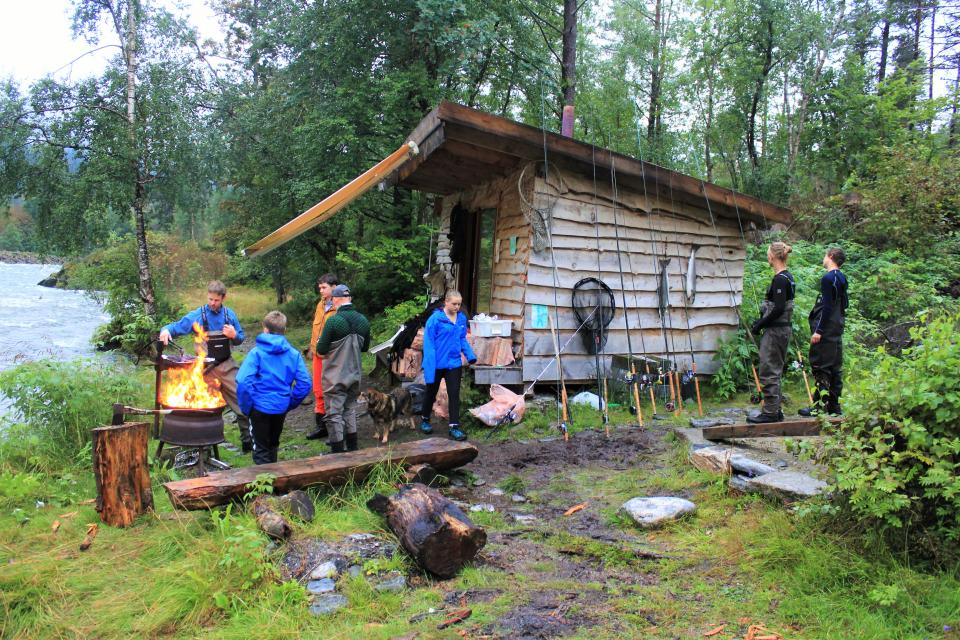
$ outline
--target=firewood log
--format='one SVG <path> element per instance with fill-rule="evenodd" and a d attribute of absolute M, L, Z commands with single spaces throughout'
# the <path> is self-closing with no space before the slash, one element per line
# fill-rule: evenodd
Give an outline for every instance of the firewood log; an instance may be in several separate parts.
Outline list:
<path fill-rule="evenodd" d="M 368 501 L 368 507 L 386 517 L 388 526 L 398 537 L 403 547 L 424 570 L 441 578 L 450 578 L 456 575 L 464 565 L 471 561 L 485 544 L 487 536 L 484 530 L 476 525 L 452 502 L 433 489 L 421 484 L 402 485 L 397 495 L 389 497 L 378 495 Z"/>
<path fill-rule="evenodd" d="M 153 500 L 147 453 L 149 429 L 148 423 L 141 422 L 92 428 L 93 452 L 93 468 L 97 489 L 96 508 L 103 522 L 111 526 L 124 527 L 133 523 L 136 517 L 153 508 Z"/>

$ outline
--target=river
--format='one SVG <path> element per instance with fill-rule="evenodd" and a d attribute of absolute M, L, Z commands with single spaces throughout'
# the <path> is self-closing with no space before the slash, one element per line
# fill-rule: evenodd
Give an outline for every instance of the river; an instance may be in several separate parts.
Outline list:
<path fill-rule="evenodd" d="M 96 327 L 110 319 L 100 305 L 83 292 L 42 287 L 36 283 L 61 269 L 59 265 L 15 264 L 0 263 L 0 370 L 10 369 L 20 363 L 48 358 L 71 359 L 95 354 L 90 340 Z"/>

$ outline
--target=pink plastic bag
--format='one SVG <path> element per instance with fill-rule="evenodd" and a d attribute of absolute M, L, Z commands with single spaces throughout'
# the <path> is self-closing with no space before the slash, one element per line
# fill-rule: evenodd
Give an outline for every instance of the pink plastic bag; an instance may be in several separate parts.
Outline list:
<path fill-rule="evenodd" d="M 488 426 L 496 426 L 505 420 L 512 424 L 516 424 L 522 421 L 525 411 L 525 402 L 523 396 L 516 394 L 499 384 L 493 384 L 490 388 L 491 401 L 479 407 L 468 410 L 472 415 Z"/>

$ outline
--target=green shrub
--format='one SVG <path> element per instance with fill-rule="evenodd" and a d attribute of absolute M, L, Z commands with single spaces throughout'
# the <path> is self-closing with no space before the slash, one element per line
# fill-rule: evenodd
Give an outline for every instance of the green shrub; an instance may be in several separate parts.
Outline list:
<path fill-rule="evenodd" d="M 833 484 L 853 514 L 861 519 L 892 529 L 891 539 L 907 545 L 910 550 L 943 561 L 955 556 L 960 533 L 960 379 L 956 376 L 960 367 L 960 316 L 944 316 L 912 332 L 917 345 L 904 351 L 902 358 L 879 353 L 872 368 L 852 367 L 857 376 L 849 376 L 845 407 L 847 414 L 842 430 L 827 441 L 824 449 L 833 474 Z"/>
<path fill-rule="evenodd" d="M 60 469 L 75 461 L 89 462 L 90 429 L 109 423 L 112 416 L 112 403 L 136 404 L 147 401 L 148 390 L 135 376 L 125 373 L 114 364 L 86 361 L 61 362 L 48 360 L 23 364 L 11 370 L 0 372 L 0 393 L 12 403 L 14 415 L 9 424 L 4 424 L 0 441 L 0 464 L 8 464 L 14 468 L 43 470 Z"/>

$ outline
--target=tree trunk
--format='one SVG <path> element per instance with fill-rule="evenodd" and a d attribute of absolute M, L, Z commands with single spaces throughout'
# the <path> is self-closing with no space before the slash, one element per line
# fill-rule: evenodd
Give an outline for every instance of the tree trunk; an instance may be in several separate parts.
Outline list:
<path fill-rule="evenodd" d="M 368 502 L 368 507 L 386 517 L 389 527 L 398 537 L 403 547 L 414 559 L 421 568 L 441 578 L 453 578 L 464 565 L 473 560 L 477 553 L 486 543 L 486 532 L 472 523 L 459 507 L 435 490 L 419 483 L 402 486 L 399 493 L 391 497 L 377 495 Z"/>
<path fill-rule="evenodd" d="M 138 293 L 144 305 L 145 313 L 152 318 L 156 318 L 157 312 L 150 265 L 145 219 L 146 193 L 144 176 L 138 147 L 136 113 L 136 78 L 138 65 L 137 48 L 137 15 L 139 11 L 139 2 L 130 1 L 127 6 L 127 21 L 124 48 L 126 75 L 127 124 L 130 147 L 130 169 L 134 182 L 131 209 L 134 218 L 137 249 L 138 277 Z M 123 39 L 123 34 L 118 34 Z"/>
<path fill-rule="evenodd" d="M 958 102 L 960 99 L 960 58 L 957 61 L 957 75 L 953 92 L 953 100 L 949 130 L 948 146 L 952 148 L 956 147 L 958 128 Z"/>
<path fill-rule="evenodd" d="M 712 65 L 708 73 L 707 82 L 708 93 L 707 94 L 707 104 L 706 123 L 704 139 L 704 147 L 706 174 L 706 178 L 707 182 L 713 182 L 713 167 L 714 165 L 711 150 L 710 141 L 712 133 L 714 101 L 713 72 Z"/>
<path fill-rule="evenodd" d="M 661 53 L 662 5 L 662 0 L 656 0 L 655 6 L 653 30 L 654 34 L 654 46 L 652 54 L 651 73 L 650 104 L 649 108 L 647 137 L 649 143 L 653 142 L 658 132 L 658 124 L 660 120 L 660 114 L 661 88 L 662 84 L 660 59 Z"/>
<path fill-rule="evenodd" d="M 931 5 L 930 45 L 929 50 L 929 71 L 928 94 L 928 99 L 933 100 L 934 82 L 934 68 L 935 46 L 936 24 L 936 17 L 938 5 L 936 0 L 934 0 Z"/>
<path fill-rule="evenodd" d="M 94 428 L 92 432 L 93 442 L 93 467 L 97 490 L 96 508 L 103 522 L 112 526 L 124 527 L 132 524 L 136 517 L 154 507 L 147 454 L 149 423 L 139 422 Z"/>
<path fill-rule="evenodd" d="M 747 126 L 747 146 L 752 166 L 756 170 L 759 165 L 759 153 L 757 147 L 756 119 L 767 78 L 773 66 L 772 60 L 773 40 L 773 20 L 766 20 L 766 35 L 763 53 L 764 57 L 762 69 L 756 81 L 752 97 Z"/>
<path fill-rule="evenodd" d="M 563 93 L 563 107 L 561 119 L 561 134 L 567 137 L 573 137 L 574 131 L 574 111 L 576 88 L 576 56 L 577 34 L 577 0 L 564 0 L 564 22 L 562 38 L 562 57 L 561 64 L 562 78 L 561 85 Z"/>
<path fill-rule="evenodd" d="M 885 78 L 888 55 L 891 21 L 890 16 L 891 6 L 889 1 L 886 7 L 886 12 L 881 33 L 880 51 L 880 55 L 878 75 L 878 84 L 883 82 Z"/>

